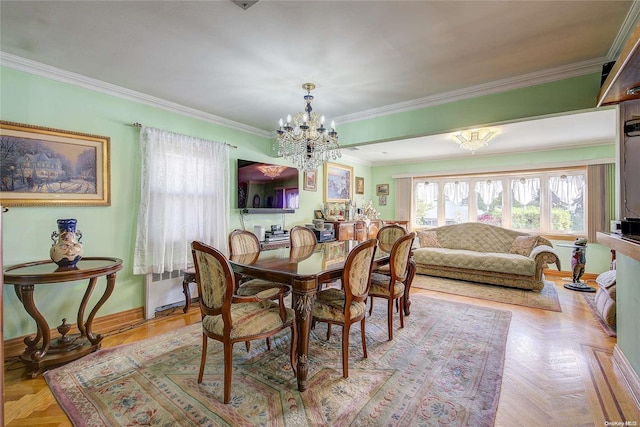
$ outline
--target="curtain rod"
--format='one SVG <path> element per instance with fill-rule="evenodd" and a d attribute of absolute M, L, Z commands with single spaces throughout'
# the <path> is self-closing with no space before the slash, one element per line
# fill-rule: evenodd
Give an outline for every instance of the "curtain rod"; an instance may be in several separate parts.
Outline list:
<path fill-rule="evenodd" d="M 138 122 L 134 122 L 136 123 L 131 124 L 131 126 L 140 128 L 141 126 L 142 128 L 142 124 Z M 223 143 L 226 145 L 230 147 L 231 148 L 237 149 L 238 148 L 237 146 L 226 143 Z"/>

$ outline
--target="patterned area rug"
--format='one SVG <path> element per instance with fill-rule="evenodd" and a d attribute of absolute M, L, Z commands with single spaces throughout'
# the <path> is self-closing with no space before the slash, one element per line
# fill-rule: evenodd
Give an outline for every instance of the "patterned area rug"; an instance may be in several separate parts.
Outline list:
<path fill-rule="evenodd" d="M 594 317 L 598 322 L 606 334 L 611 337 L 617 337 L 617 332 L 616 328 L 611 326 L 607 323 L 602 318 L 597 312 L 595 302 L 595 293 L 582 293 L 583 296 L 587 305 Z"/>
<path fill-rule="evenodd" d="M 476 283 L 452 279 L 417 274 L 413 280 L 412 287 L 458 295 L 488 300 L 498 302 L 535 308 L 551 311 L 562 312 L 557 291 L 553 282 L 547 280 L 543 289 L 539 292 L 480 283 Z"/>
<path fill-rule="evenodd" d="M 511 312 L 440 300 L 417 294 L 413 296 L 412 313 L 406 320 L 404 329 L 395 329 L 393 342 L 387 340 L 386 307 L 377 300 L 372 317 L 367 320 L 368 359 L 363 359 L 358 326 L 352 327 L 348 379 L 342 378 L 339 328 L 334 328 L 330 342 L 326 341 L 326 324 L 319 324 L 312 333 L 310 345 L 309 389 L 299 393 L 288 360 L 289 337 L 284 332 L 272 341 L 272 350 L 267 352 L 264 340 L 252 342 L 249 354 L 241 344 L 234 347 L 234 368 L 230 404 L 222 405 L 223 381 L 222 345 L 211 340 L 203 384 L 197 384 L 201 344 L 201 324 L 190 325 L 174 332 L 135 343 L 102 350 L 45 373 L 45 379 L 56 398 L 75 426 L 121 426 L 142 425 L 165 426 L 381 426 L 493 426 L 498 402 L 504 364 L 505 347 L 511 316 Z"/>

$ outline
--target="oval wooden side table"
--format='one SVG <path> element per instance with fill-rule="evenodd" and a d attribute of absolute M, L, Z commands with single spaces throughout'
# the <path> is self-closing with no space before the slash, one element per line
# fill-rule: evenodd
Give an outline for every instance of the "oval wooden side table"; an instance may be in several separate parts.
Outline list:
<path fill-rule="evenodd" d="M 37 326 L 36 336 L 27 337 L 23 340 L 27 346 L 20 359 L 26 364 L 27 374 L 34 378 L 38 376 L 46 366 L 55 366 L 77 359 L 100 348 L 103 336 L 92 332 L 92 323 L 98 311 L 111 295 L 115 286 L 116 272 L 122 269 L 122 259 L 106 257 L 89 257 L 81 259 L 75 268 L 60 268 L 50 260 L 32 262 L 6 267 L 4 271 L 4 285 L 13 285 L 17 296 L 28 314 L 33 318 Z M 75 281 L 89 279 L 88 284 L 77 313 L 77 327 L 80 334 L 68 334 L 72 326 L 65 317 L 57 328 L 60 336 L 52 342 L 50 327 L 46 319 L 38 309 L 34 297 L 35 286 L 46 286 L 56 283 Z M 106 275 L 107 285 L 102 296 L 91 310 L 86 321 L 84 321 L 86 308 L 98 278 Z"/>

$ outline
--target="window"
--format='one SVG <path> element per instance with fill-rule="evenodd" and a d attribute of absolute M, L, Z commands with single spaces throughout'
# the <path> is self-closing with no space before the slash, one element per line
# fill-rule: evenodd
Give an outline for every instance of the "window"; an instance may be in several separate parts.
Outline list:
<path fill-rule="evenodd" d="M 193 262 L 190 245 L 195 239 L 219 248 L 226 248 L 229 210 L 228 190 L 229 186 L 229 161 L 227 145 L 158 129 L 142 126 L 140 136 L 142 151 L 142 177 L 141 200 L 139 208 L 133 270 L 134 274 L 164 273 L 187 269 Z"/>
<path fill-rule="evenodd" d="M 511 224 L 510 228 L 517 230 L 539 230 L 541 222 L 541 213 L 540 204 L 541 200 L 540 181 L 540 177 L 519 177 L 519 178 L 510 178 L 511 198 Z"/>
<path fill-rule="evenodd" d="M 476 221 L 492 225 L 502 226 L 502 180 L 485 179 L 476 181 L 474 190 L 477 213 Z"/>
<path fill-rule="evenodd" d="M 585 205 L 586 185 L 585 168 L 542 171 L 524 171 L 515 173 L 413 178 L 413 206 L 412 221 L 415 228 L 432 227 L 471 221 L 506 227 L 515 230 L 554 233 L 585 233 L 586 228 Z"/>
<path fill-rule="evenodd" d="M 413 222 L 419 226 L 438 226 L 438 204 L 439 188 L 437 182 L 425 182 L 417 182 L 414 188 L 415 202 L 414 220 Z"/>
<path fill-rule="evenodd" d="M 445 222 L 447 225 L 468 222 L 469 218 L 469 181 L 462 181 L 456 180 L 454 181 L 446 181 L 443 188 L 445 203 Z"/>
<path fill-rule="evenodd" d="M 549 185 L 551 201 L 550 205 L 551 225 L 551 231 L 558 232 L 568 232 L 583 231 L 585 222 L 585 179 L 584 174 L 569 173 L 551 176 L 549 180 Z"/>

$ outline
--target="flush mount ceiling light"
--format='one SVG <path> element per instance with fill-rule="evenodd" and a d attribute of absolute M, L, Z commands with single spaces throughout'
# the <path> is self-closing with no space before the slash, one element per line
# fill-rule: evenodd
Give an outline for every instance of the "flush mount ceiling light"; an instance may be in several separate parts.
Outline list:
<path fill-rule="evenodd" d="M 268 165 L 261 165 L 256 168 L 266 176 L 273 179 L 274 178 L 278 177 L 286 168 L 286 166 Z"/>
<path fill-rule="evenodd" d="M 459 144 L 461 148 L 471 151 L 472 155 L 477 150 L 487 146 L 489 141 L 495 137 L 498 133 L 498 130 L 493 128 L 479 128 L 475 129 L 466 130 L 455 133 L 450 136 L 451 140 Z"/>
<path fill-rule="evenodd" d="M 329 161 L 333 161 L 341 157 L 340 148 L 338 144 L 338 134 L 335 129 L 335 123 L 332 121 L 330 129 L 324 126 L 325 118 L 312 111 L 311 103 L 314 98 L 309 92 L 316 88 L 314 83 L 305 83 L 301 87 L 308 92 L 304 97 L 305 103 L 304 112 L 298 112 L 294 116 L 288 115 L 286 121 L 280 120 L 274 147 L 280 156 L 285 157 L 299 169 L 308 172 L 316 171 L 319 166 Z"/>

